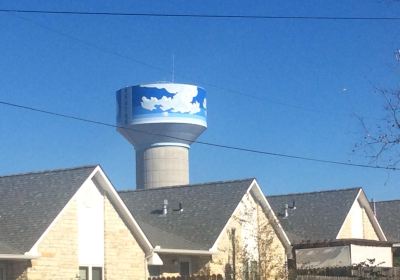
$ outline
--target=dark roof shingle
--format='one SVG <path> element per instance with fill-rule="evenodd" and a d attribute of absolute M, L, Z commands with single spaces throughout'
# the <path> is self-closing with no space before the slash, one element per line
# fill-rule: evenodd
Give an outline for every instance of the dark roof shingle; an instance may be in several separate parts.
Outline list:
<path fill-rule="evenodd" d="M 97 166 L 87 166 L 76 168 L 55 170 L 22 174 L 4 176 L 0 177 L 0 254 L 22 254 L 30 250 L 31 248 L 40 237 L 94 169 Z"/>
<path fill-rule="evenodd" d="M 292 244 L 299 244 L 309 242 L 313 242 L 331 240 L 335 240 L 338 233 L 352 205 L 356 198 L 360 188 L 325 191 L 272 196 L 266 196 L 287 235 Z M 284 218 L 285 203 L 291 206 L 295 201 L 296 210 L 289 210 L 289 216 Z"/>
<path fill-rule="evenodd" d="M 382 228 L 382 229 L 386 236 L 388 241 L 396 243 L 400 243 L 400 200 L 393 200 L 391 201 L 387 201 L 375 202 L 376 216 Z"/>
<path fill-rule="evenodd" d="M 203 184 L 171 187 L 132 191 L 120 191 L 119 194 L 126 205 L 153 246 L 161 246 L 161 248 L 176 249 L 207 250 L 211 248 L 214 243 L 253 181 L 253 179 L 246 179 L 244 180 L 220 182 Z M 161 215 L 163 203 L 164 199 L 168 200 L 168 214 L 165 216 Z M 182 212 L 176 211 L 179 207 L 179 203 L 182 203 L 183 208 Z"/>

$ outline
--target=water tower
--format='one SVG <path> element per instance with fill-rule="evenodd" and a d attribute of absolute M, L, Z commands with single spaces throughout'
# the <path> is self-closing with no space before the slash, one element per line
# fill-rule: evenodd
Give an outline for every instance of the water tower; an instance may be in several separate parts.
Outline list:
<path fill-rule="evenodd" d="M 138 189 L 143 189 L 185 184 L 189 183 L 189 147 L 207 127 L 207 115 L 206 94 L 205 90 L 194 85 L 170 83 L 155 83 L 126 87 L 117 91 L 118 112 L 117 117 L 118 130 L 134 147 L 136 151 L 136 184 Z"/>

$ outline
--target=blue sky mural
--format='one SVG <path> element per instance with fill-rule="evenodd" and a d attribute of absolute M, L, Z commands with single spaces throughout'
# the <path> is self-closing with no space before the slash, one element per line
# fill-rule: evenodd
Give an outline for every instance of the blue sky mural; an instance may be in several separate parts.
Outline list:
<path fill-rule="evenodd" d="M 149 85 L 134 86 L 132 92 L 133 119 L 156 117 L 174 117 L 197 118 L 206 121 L 207 110 L 206 106 L 206 94 L 205 90 L 196 86 L 176 84 L 153 84 Z"/>

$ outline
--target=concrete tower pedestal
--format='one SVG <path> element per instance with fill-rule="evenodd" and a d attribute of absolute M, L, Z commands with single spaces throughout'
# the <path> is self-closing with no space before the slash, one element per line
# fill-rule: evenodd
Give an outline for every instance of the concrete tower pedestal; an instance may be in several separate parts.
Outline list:
<path fill-rule="evenodd" d="M 183 185 L 189 184 L 189 149 L 185 147 L 175 146 L 156 146 L 141 150 L 136 152 L 136 180 L 138 189 L 147 188 L 155 188 L 164 186 Z"/>

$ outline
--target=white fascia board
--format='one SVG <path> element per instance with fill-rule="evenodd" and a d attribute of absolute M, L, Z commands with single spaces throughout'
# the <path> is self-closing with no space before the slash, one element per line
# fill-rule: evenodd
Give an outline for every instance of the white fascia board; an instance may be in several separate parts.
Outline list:
<path fill-rule="evenodd" d="M 361 205 L 364 207 L 369 218 L 381 241 L 387 241 L 387 239 L 384 232 L 381 227 L 379 222 L 374 214 L 370 204 L 369 203 L 368 199 L 364 191 L 362 190 L 361 189 L 362 193 L 360 195 Z"/>
<path fill-rule="evenodd" d="M 32 247 L 26 254 L 38 255 L 37 248 L 40 243 L 44 238 L 47 234 L 58 221 L 62 215 L 65 211 L 65 210 L 69 205 L 75 198 L 79 192 L 79 191 L 86 183 L 92 179 L 92 178 L 96 173 L 100 167 L 96 166 L 94 170 L 92 172 L 82 184 L 78 189 L 76 192 L 66 204 L 63 208 L 58 214 L 48 227 L 39 238 Z"/>
<path fill-rule="evenodd" d="M 157 248 L 152 251 L 155 253 L 166 254 L 170 254 L 189 255 L 212 255 L 215 253 L 210 250 L 194 250 L 176 249 L 169 249 Z"/>
<path fill-rule="evenodd" d="M 38 258 L 41 256 L 36 255 L 32 255 L 28 254 L 24 253 L 26 254 L 0 254 L 0 260 L 29 260 Z"/>
<path fill-rule="evenodd" d="M 358 198 L 360 195 L 362 191 L 362 189 L 360 188 L 358 193 L 355 198 L 344 220 L 343 221 L 341 226 L 337 234 L 335 239 L 340 239 L 337 237 L 339 237 L 343 229 L 345 222 L 349 216 L 351 212 L 351 211 L 356 203 L 358 203 Z"/>
<path fill-rule="evenodd" d="M 392 246 L 397 248 L 400 247 L 400 243 L 394 243 Z"/>
<path fill-rule="evenodd" d="M 106 191 L 109 196 L 109 198 L 114 204 L 118 209 L 123 216 L 124 219 L 135 233 L 137 233 L 137 237 L 146 250 L 145 249 L 146 254 L 151 254 L 153 247 L 148 239 L 124 203 L 118 194 L 116 190 L 99 165 L 95 170 L 98 175 L 99 173 L 103 182 L 99 182 L 102 188 Z"/>
<path fill-rule="evenodd" d="M 291 243 L 286 233 L 280 223 L 279 220 L 276 215 L 269 203 L 266 197 L 262 191 L 256 180 L 254 180 L 251 185 L 249 191 L 250 189 L 253 194 L 257 198 L 266 214 L 268 219 L 272 219 L 273 221 L 270 220 L 271 225 L 272 223 L 273 228 L 277 230 L 277 234 L 282 238 L 280 238 L 285 244 L 285 248 L 286 246 L 287 253 L 291 253 Z"/>
<path fill-rule="evenodd" d="M 213 245 L 209 250 L 211 252 L 216 252 L 218 248 L 218 244 L 219 242 L 226 230 L 231 221 L 238 210 L 240 205 L 240 202 L 243 200 L 244 196 L 243 196 L 241 200 L 240 200 L 238 204 L 235 208 L 230 217 L 224 226 L 222 230 L 219 234 L 216 240 Z M 248 189 L 245 194 L 246 195 L 249 191 L 251 188 L 252 183 L 251 183 Z"/>

